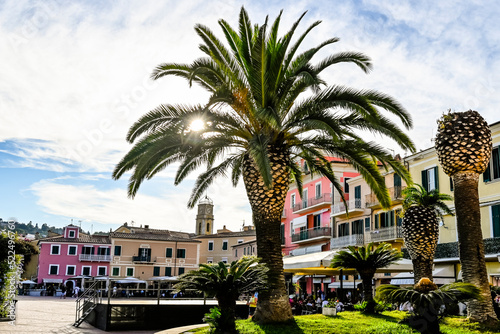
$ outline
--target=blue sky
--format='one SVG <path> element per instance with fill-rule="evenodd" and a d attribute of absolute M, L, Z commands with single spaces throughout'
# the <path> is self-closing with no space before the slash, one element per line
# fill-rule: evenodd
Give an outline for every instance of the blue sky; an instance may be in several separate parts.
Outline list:
<path fill-rule="evenodd" d="M 497 109 L 500 102 L 500 33 L 497 22 L 500 12 L 500 4 L 484 6 L 478 1 L 252 1 L 217 0 L 213 1 L 25 1 L 0 1 L 0 156 L 0 218 L 60 226 L 79 221 L 86 230 L 108 230 L 126 222 L 184 231 L 194 231 L 195 210 L 187 210 L 186 205 L 195 175 L 176 188 L 173 184 L 174 166 L 143 185 L 135 199 L 128 199 L 126 193 L 127 180 L 112 181 L 110 177 L 112 169 L 130 146 L 124 140 L 128 128 L 141 115 L 162 103 L 203 103 L 208 95 L 197 87 L 189 88 L 186 82 L 174 77 L 152 82 L 148 74 L 161 62 L 189 62 L 202 55 L 198 49 L 199 40 L 193 28 L 196 23 L 207 25 L 220 37 L 217 20 L 223 18 L 236 26 L 239 9 L 244 4 L 254 22 L 262 23 L 266 14 L 272 19 L 283 9 L 282 32 L 306 10 L 299 32 L 318 19 L 323 21 L 306 40 L 305 47 L 314 46 L 331 37 L 340 37 L 341 41 L 323 51 L 318 60 L 331 53 L 347 50 L 364 52 L 372 58 L 375 68 L 368 76 L 348 64 L 333 67 L 323 75 L 328 83 L 378 90 L 396 97 L 412 114 L 415 127 L 409 132 L 419 149 L 430 148 L 436 125 L 435 120 L 446 110 L 478 110 L 490 124 L 500 120 Z M 242 183 L 234 189 L 226 179 L 220 179 L 207 193 L 214 201 L 216 227 L 238 230 L 244 222 L 251 223 L 251 215 Z M 392 142 L 382 141 L 385 146 L 403 155 Z"/>

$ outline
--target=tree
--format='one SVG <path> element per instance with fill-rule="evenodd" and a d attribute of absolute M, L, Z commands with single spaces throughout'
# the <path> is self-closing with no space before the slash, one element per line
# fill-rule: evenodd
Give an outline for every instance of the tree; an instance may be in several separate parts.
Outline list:
<path fill-rule="evenodd" d="M 422 333 L 429 334 L 441 333 L 439 329 L 439 324 L 446 313 L 442 312 L 442 307 L 456 304 L 462 301 L 474 299 L 480 296 L 479 290 L 475 285 L 467 283 L 455 283 L 444 285 L 440 288 L 427 278 L 423 277 L 412 289 L 404 288 L 392 285 L 383 285 L 377 288 L 376 299 L 385 302 L 399 304 L 410 303 L 413 309 L 414 315 L 407 319 L 409 325 Z"/>
<path fill-rule="evenodd" d="M 178 291 L 193 290 L 204 292 L 207 297 L 216 297 L 220 310 L 219 331 L 223 333 L 237 333 L 235 325 L 235 315 L 236 301 L 241 294 L 248 293 L 264 289 L 266 286 L 266 275 L 268 268 L 262 264 L 257 264 L 259 260 L 255 257 L 244 257 L 237 261 L 233 261 L 230 265 L 220 262 L 217 264 L 200 264 L 200 269 L 187 272 L 179 277 L 179 282 L 175 284 L 174 289 Z"/>
<path fill-rule="evenodd" d="M 351 163 L 365 179 L 384 207 L 389 207 L 390 200 L 384 180 L 376 162 L 392 168 L 408 182 L 411 178 L 405 167 L 378 144 L 361 140 L 360 130 L 380 134 L 395 141 L 402 149 L 414 151 L 414 145 L 405 133 L 382 113 L 384 109 L 410 129 L 412 121 L 406 110 L 392 97 L 373 90 L 358 90 L 341 86 L 333 86 L 322 89 L 325 84 L 320 75 L 324 70 L 337 63 L 353 63 L 367 73 L 372 67 L 370 59 L 362 53 L 342 52 L 330 55 L 316 65 L 311 62 L 312 57 L 325 47 L 337 42 L 339 38 L 332 38 L 311 49 L 298 53 L 302 41 L 319 22 L 314 23 L 292 43 L 292 37 L 305 12 L 283 37 L 278 36 L 281 13 L 272 24 L 252 25 L 244 7 L 239 14 L 239 31 L 234 30 L 224 19 L 219 22 L 228 44 L 228 48 L 204 25 L 196 25 L 195 29 L 203 42 L 199 48 L 206 55 L 190 64 L 165 63 L 158 66 L 151 77 L 158 79 L 172 74 L 201 85 L 211 94 L 206 105 L 161 105 L 139 119 L 128 132 L 127 141 L 136 143 L 115 168 L 112 176 L 116 179 L 132 169 L 128 189 L 129 196 L 134 197 L 143 180 L 151 178 L 173 162 L 181 162 L 174 181 L 177 185 L 189 174 L 205 164 L 208 170 L 199 174 L 188 204 L 191 209 L 217 177 L 230 175 L 234 187 L 242 177 L 252 210 L 256 233 L 258 253 L 269 268 L 268 289 L 260 295 L 254 320 L 262 323 L 287 321 L 292 318 L 284 278 L 280 236 L 281 217 L 287 192 L 292 178 L 302 192 L 302 175 L 296 161 L 304 158 L 312 173 L 319 173 L 327 177 L 342 195 L 342 187 L 337 179 L 327 158 L 335 156 Z"/>
<path fill-rule="evenodd" d="M 432 274 L 433 262 L 439 234 L 439 229 L 438 218 L 442 219 L 443 213 L 454 215 L 444 201 L 454 200 L 451 196 L 446 194 L 440 193 L 437 188 L 427 192 L 419 183 L 405 189 L 403 193 L 404 198 L 403 205 L 404 214 L 402 226 L 404 241 L 413 263 L 414 271 L 414 280 L 415 284 L 419 282 L 421 278 L 426 277 L 432 281 L 433 279 Z"/>
<path fill-rule="evenodd" d="M 478 188 L 479 175 L 485 172 L 489 164 L 492 150 L 492 140 L 490 128 L 487 123 L 477 111 L 470 110 L 465 112 L 450 112 L 442 116 L 438 123 L 438 131 L 436 136 L 435 145 L 439 161 L 445 173 L 452 178 L 454 187 L 454 198 L 458 236 L 459 254 L 464 282 L 475 284 L 481 291 L 482 298 L 468 304 L 468 314 L 473 321 L 492 324 L 498 322 L 491 302 L 488 276 L 486 268 L 480 212 Z"/>
<path fill-rule="evenodd" d="M 392 249 L 390 244 L 382 243 L 375 247 L 373 242 L 367 245 L 357 248 L 353 246 L 348 246 L 346 250 L 341 250 L 334 256 L 330 266 L 334 268 L 355 269 L 361 277 L 363 286 L 364 301 L 368 303 L 365 312 L 370 313 L 374 313 L 374 309 L 375 303 L 373 299 L 372 281 L 377 270 L 388 266 L 400 260 L 403 256 L 401 252 L 395 249 Z"/>

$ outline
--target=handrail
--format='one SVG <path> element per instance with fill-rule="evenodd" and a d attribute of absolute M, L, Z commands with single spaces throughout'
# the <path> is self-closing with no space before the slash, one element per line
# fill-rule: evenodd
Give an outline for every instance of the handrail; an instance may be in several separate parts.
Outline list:
<path fill-rule="evenodd" d="M 97 289 L 97 285 L 101 282 L 95 280 L 88 288 L 84 290 L 83 294 L 77 298 L 76 303 L 75 325 L 81 323 L 80 319 L 84 316 L 84 308 L 89 304 L 98 304 L 102 303 L 102 294 L 100 290 L 101 289 Z"/>

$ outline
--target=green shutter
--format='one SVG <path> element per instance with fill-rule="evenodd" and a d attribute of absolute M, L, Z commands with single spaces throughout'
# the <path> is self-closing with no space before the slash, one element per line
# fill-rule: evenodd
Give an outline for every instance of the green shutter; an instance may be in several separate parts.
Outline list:
<path fill-rule="evenodd" d="M 394 173 L 394 187 L 400 187 L 401 185 L 401 178 L 398 174 Z"/>
<path fill-rule="evenodd" d="M 439 186 L 438 173 L 438 167 L 436 167 L 438 166 L 434 167 L 434 172 L 435 188 L 437 190 L 439 190 Z"/>
<path fill-rule="evenodd" d="M 492 216 L 493 228 L 493 237 L 500 237 L 500 205 L 496 205 L 491 207 Z"/>
<path fill-rule="evenodd" d="M 368 217 L 369 218 L 365 218 L 365 231 L 369 231 L 370 229 L 370 218 Z"/>
<path fill-rule="evenodd" d="M 422 172 L 421 170 L 422 185 L 425 190 L 428 191 L 428 185 L 427 170 L 423 170 Z"/>
<path fill-rule="evenodd" d="M 166 248 L 166 257 L 168 258 L 172 258 L 172 248 Z"/>
<path fill-rule="evenodd" d="M 153 276 L 160 276 L 160 267 L 154 267 L 153 270 Z"/>
<path fill-rule="evenodd" d="M 488 166 L 486 170 L 483 174 L 483 182 L 490 182 L 491 180 L 491 171 L 490 164 L 488 164 Z"/>
<path fill-rule="evenodd" d="M 500 156 L 499 147 L 495 147 L 492 152 L 493 168 L 493 179 L 497 179 L 500 178 Z"/>
<path fill-rule="evenodd" d="M 375 229 L 379 229 L 379 215 L 377 214 L 375 214 Z"/>
<path fill-rule="evenodd" d="M 165 276 L 171 276 L 171 267 L 165 267 Z"/>
<path fill-rule="evenodd" d="M 390 226 L 394 226 L 394 211 L 390 211 Z"/>
<path fill-rule="evenodd" d="M 454 191 L 453 182 L 453 180 L 450 176 L 449 180 L 450 178 L 450 191 Z"/>

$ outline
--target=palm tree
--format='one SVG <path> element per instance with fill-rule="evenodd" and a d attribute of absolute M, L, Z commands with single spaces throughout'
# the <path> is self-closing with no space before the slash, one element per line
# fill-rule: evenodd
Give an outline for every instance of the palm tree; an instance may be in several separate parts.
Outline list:
<path fill-rule="evenodd" d="M 365 312 L 370 313 L 374 313 L 374 308 L 375 304 L 373 298 L 372 281 L 377 270 L 388 266 L 398 261 L 402 258 L 402 254 L 400 251 L 391 248 L 391 244 L 386 243 L 382 243 L 375 247 L 373 243 L 357 248 L 353 246 L 348 246 L 346 250 L 341 250 L 334 256 L 330 266 L 334 268 L 355 269 L 361 277 L 363 286 L 364 301 L 368 303 Z"/>
<path fill-rule="evenodd" d="M 237 333 L 235 325 L 235 315 L 236 301 L 241 294 L 250 293 L 264 289 L 267 284 L 267 274 L 268 268 L 262 264 L 257 264 L 259 259 L 255 257 L 244 257 L 237 261 L 234 261 L 229 265 L 222 262 L 215 264 L 200 264 L 200 269 L 190 271 L 184 274 L 179 277 L 179 282 L 174 285 L 174 289 L 178 291 L 194 290 L 204 292 L 207 297 L 216 297 L 220 310 L 219 329 L 221 333 Z"/>
<path fill-rule="evenodd" d="M 439 288 L 431 281 L 424 276 L 412 289 L 404 288 L 392 285 L 381 285 L 377 290 L 376 299 L 385 302 L 399 304 L 410 303 L 413 309 L 414 315 L 407 319 L 409 325 L 422 333 L 430 334 L 441 333 L 439 329 L 439 323 L 445 314 L 441 307 L 467 300 L 479 298 L 480 295 L 479 290 L 475 285 L 467 283 L 453 283 L 445 285 Z"/>
<path fill-rule="evenodd" d="M 405 189 L 403 193 L 404 198 L 403 205 L 404 214 L 402 226 L 404 241 L 413 263 L 415 284 L 419 282 L 421 278 L 426 277 L 433 281 L 432 272 L 433 262 L 439 234 L 439 229 L 438 218 L 442 219 L 443 213 L 454 215 L 450 208 L 443 202 L 454 200 L 450 195 L 441 193 L 436 189 L 427 192 L 421 185 L 417 184 Z"/>
<path fill-rule="evenodd" d="M 299 54 L 298 49 L 309 32 L 321 22 L 315 22 L 292 43 L 292 37 L 305 12 L 283 37 L 278 36 L 281 13 L 269 27 L 267 19 L 263 25 L 252 25 L 246 11 L 242 7 L 239 17 L 239 31 L 234 30 L 224 19 L 219 21 L 228 44 L 227 48 L 206 26 L 198 25 L 194 28 L 203 41 L 200 47 L 205 56 L 189 64 L 168 63 L 159 65 L 152 75 L 155 80 L 173 74 L 200 85 L 211 94 L 206 105 L 161 105 L 139 119 L 129 130 L 127 141 L 136 143 L 115 168 L 112 176 L 116 179 L 132 169 L 128 190 L 129 196 L 134 197 L 143 180 L 151 178 L 171 163 L 180 162 L 174 182 L 178 184 L 190 173 L 206 164 L 207 170 L 199 174 L 188 204 L 191 208 L 217 177 L 230 175 L 234 187 L 242 177 L 252 210 L 256 233 L 258 253 L 269 267 L 269 289 L 260 295 L 254 320 L 262 323 L 288 321 L 292 316 L 284 281 L 280 234 L 281 217 L 287 192 L 292 178 L 302 192 L 302 174 L 295 161 L 300 158 L 306 161 L 311 171 L 326 176 L 341 194 L 342 189 L 326 157 L 333 156 L 349 161 L 366 180 L 384 207 L 389 207 L 390 200 L 384 179 L 377 167 L 377 161 L 395 170 L 409 183 L 411 178 L 405 167 L 378 144 L 360 139 L 360 130 L 381 134 L 395 141 L 402 149 L 414 151 L 414 145 L 407 135 L 391 120 L 381 113 L 384 109 L 409 128 L 413 122 L 406 110 L 391 97 L 373 90 L 358 90 L 340 86 L 333 86 L 322 89 L 325 84 L 319 75 L 333 64 L 346 62 L 355 64 L 366 73 L 372 66 L 368 57 L 361 53 L 342 52 L 331 55 L 314 65 L 310 60 L 324 47 L 337 42 L 339 38 L 333 38 Z M 195 120 L 203 122 L 203 127 L 191 127 Z"/>
<path fill-rule="evenodd" d="M 438 122 L 439 126 L 435 142 L 435 146 L 440 164 L 447 175 L 452 178 L 454 186 L 454 197 L 458 237 L 459 253 L 464 282 L 471 283 L 479 287 L 483 298 L 468 304 L 468 313 L 471 320 L 486 323 L 495 323 L 497 319 L 491 302 L 488 276 L 486 268 L 480 212 L 478 188 L 479 175 L 485 172 L 490 160 L 492 149 L 492 140 L 490 128 L 487 123 L 477 111 L 470 110 L 465 112 L 450 112 L 444 115 Z"/>

